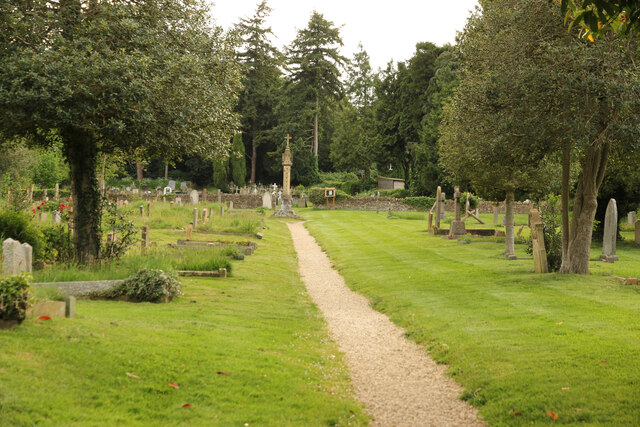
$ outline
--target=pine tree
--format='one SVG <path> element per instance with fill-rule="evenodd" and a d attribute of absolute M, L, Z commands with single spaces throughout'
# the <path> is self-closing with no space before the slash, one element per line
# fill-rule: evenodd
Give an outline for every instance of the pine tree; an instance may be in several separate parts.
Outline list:
<path fill-rule="evenodd" d="M 275 109 L 278 103 L 278 96 L 282 86 L 282 72 L 283 56 L 269 41 L 272 34 L 271 28 L 265 26 L 265 21 L 271 11 L 265 0 L 259 4 L 253 17 L 248 19 L 242 19 L 236 28 L 242 39 L 242 49 L 237 55 L 243 66 L 243 77 L 244 89 L 240 96 L 237 110 L 240 114 L 245 143 L 247 144 L 246 151 L 250 152 L 251 166 L 250 182 L 255 183 L 258 178 L 259 158 L 266 158 L 265 153 L 274 150 L 273 128 L 277 125 L 277 118 L 275 114 Z M 281 141 L 279 136 L 274 140 Z"/>
<path fill-rule="evenodd" d="M 242 134 L 238 132 L 234 137 L 232 144 L 229 161 L 229 165 L 231 170 L 231 175 L 233 183 L 238 186 L 244 186 L 246 179 L 246 172 L 245 149 Z"/>

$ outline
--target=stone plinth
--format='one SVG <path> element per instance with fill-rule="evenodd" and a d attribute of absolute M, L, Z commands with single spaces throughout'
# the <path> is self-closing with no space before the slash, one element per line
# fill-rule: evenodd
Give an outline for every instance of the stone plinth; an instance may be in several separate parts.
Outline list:
<path fill-rule="evenodd" d="M 287 198 L 283 197 L 281 202 L 280 209 L 273 214 L 273 217 L 283 217 L 296 218 L 300 218 L 292 209 L 293 200 L 291 198 Z"/>
<path fill-rule="evenodd" d="M 465 223 L 461 220 L 453 220 L 450 225 L 449 234 L 453 236 L 462 236 L 466 234 L 466 230 Z"/>

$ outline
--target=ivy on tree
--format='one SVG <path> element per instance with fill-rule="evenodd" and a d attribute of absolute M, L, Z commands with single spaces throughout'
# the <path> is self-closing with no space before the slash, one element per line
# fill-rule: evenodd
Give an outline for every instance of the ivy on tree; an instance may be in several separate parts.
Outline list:
<path fill-rule="evenodd" d="M 150 155 L 174 157 L 197 155 L 206 158 L 224 156 L 229 148 L 231 135 L 237 124 L 233 109 L 239 88 L 239 72 L 234 56 L 234 42 L 217 27 L 210 27 L 208 9 L 201 0 L 125 1 L 66 0 L 55 3 L 45 0 L 7 0 L 1 5 L 0 34 L 0 127 L 3 133 L 30 135 L 37 143 L 46 144 L 38 135 L 55 128 L 61 138 L 65 156 L 71 169 L 71 186 L 74 202 L 74 242 L 80 262 L 90 262 L 100 256 L 100 198 L 96 176 L 99 154 L 119 150 L 131 155 L 141 146 Z"/>

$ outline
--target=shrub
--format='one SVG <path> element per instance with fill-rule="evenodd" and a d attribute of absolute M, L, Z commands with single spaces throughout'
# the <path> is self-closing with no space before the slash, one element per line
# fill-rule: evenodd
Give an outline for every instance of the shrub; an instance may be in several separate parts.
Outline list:
<path fill-rule="evenodd" d="M 326 203 L 325 192 L 324 188 L 313 187 L 309 191 L 308 196 L 311 202 L 316 206 L 321 206 Z M 336 202 L 351 198 L 351 196 L 347 194 L 342 190 L 336 189 Z"/>
<path fill-rule="evenodd" d="M 404 203 L 415 208 L 419 210 L 428 210 L 434 205 L 435 201 L 435 197 L 419 196 L 415 197 L 408 197 L 404 198 Z"/>
<path fill-rule="evenodd" d="M 4 210 L 6 211 L 0 211 L 0 243 L 9 237 L 22 243 L 27 243 L 32 246 L 33 254 L 33 259 L 37 260 L 42 258 L 43 250 L 43 241 L 42 236 L 38 229 L 30 222 L 26 215 L 22 213 Z"/>
<path fill-rule="evenodd" d="M 75 257 L 75 250 L 71 233 L 62 225 L 56 225 L 54 226 L 42 227 L 41 231 L 43 235 L 43 259 L 48 262 L 57 263 L 64 262 L 62 263 L 71 262 Z"/>
<path fill-rule="evenodd" d="M 31 300 L 30 296 L 29 287 L 32 281 L 32 276 L 28 273 L 21 273 L 23 274 L 14 275 L 0 280 L 0 320 L 18 320 L 20 323 L 26 316 L 26 312 Z"/>
<path fill-rule="evenodd" d="M 107 241 L 102 245 L 101 252 L 102 259 L 117 259 L 123 256 L 129 248 L 136 242 L 137 236 L 137 230 L 132 221 L 128 218 L 127 213 L 117 209 L 116 203 L 110 202 L 106 199 L 103 199 L 102 222 L 102 228 L 105 238 L 109 232 L 117 233 L 118 238 L 112 241 Z"/>
<path fill-rule="evenodd" d="M 549 195 L 540 206 L 540 214 L 543 224 L 544 243 L 547 254 L 547 259 L 549 271 L 557 271 L 561 268 L 562 256 L 561 214 L 560 197 L 555 195 Z M 528 238 L 526 252 L 529 254 L 533 254 L 532 239 Z"/>
<path fill-rule="evenodd" d="M 351 180 L 357 180 L 358 178 L 356 174 L 352 172 L 320 172 L 319 175 L 321 181 L 323 185 L 326 183 L 331 181 L 336 182 L 343 182 Z"/>
<path fill-rule="evenodd" d="M 59 151 L 48 151 L 41 154 L 38 162 L 34 168 L 34 172 L 33 180 L 42 186 L 48 188 L 54 187 L 56 183 L 60 183 L 66 180 L 69 174 L 69 168 L 62 155 Z"/>
<path fill-rule="evenodd" d="M 171 273 L 166 273 L 161 270 L 143 269 L 138 271 L 135 275 L 127 279 L 117 287 L 101 295 L 110 298 L 126 297 L 133 301 L 140 302 L 163 302 L 171 300 L 182 295 L 181 285 L 176 276 Z"/>

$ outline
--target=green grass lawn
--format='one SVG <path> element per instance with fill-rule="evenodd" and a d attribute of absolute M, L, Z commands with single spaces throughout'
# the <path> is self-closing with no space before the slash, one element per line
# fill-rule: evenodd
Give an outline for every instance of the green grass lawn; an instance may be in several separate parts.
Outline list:
<path fill-rule="evenodd" d="M 306 225 L 328 254 L 351 288 L 367 296 L 376 309 L 387 314 L 396 323 L 406 328 L 411 339 L 426 346 L 437 361 L 449 364 L 449 374 L 467 389 L 462 397 L 478 408 L 489 425 L 515 425 L 552 423 L 604 425 L 640 425 L 640 406 L 637 399 L 640 385 L 640 288 L 618 285 L 611 274 L 640 276 L 640 247 L 623 241 L 618 247 L 619 262 L 612 264 L 592 262 L 590 276 L 533 274 L 533 260 L 506 261 L 503 257 L 504 244 L 482 242 L 460 245 L 457 241 L 426 234 L 426 221 L 387 218 L 386 212 L 322 211 L 306 210 L 301 213 L 308 221 Z M 598 258 L 601 248 L 593 246 L 592 260 Z M 523 245 L 517 245 L 516 254 L 525 258 Z M 555 421 L 546 414 L 550 411 L 559 415 Z"/>
<path fill-rule="evenodd" d="M 227 279 L 183 279 L 185 296 L 167 304 L 134 303 L 82 300 L 78 302 L 76 319 L 29 320 L 12 330 L 0 330 L 0 426 L 34 425 L 212 425 L 229 426 L 258 425 L 289 426 L 363 425 L 368 421 L 359 403 L 353 400 L 343 359 L 334 343 L 329 340 L 323 319 L 307 295 L 297 273 L 297 263 L 288 230 L 281 221 L 268 221 L 269 228 L 254 255 L 234 265 L 234 276 Z M 168 383 L 176 383 L 180 389 L 172 388 Z M 129 377 L 128 372 L 141 378 Z"/>

